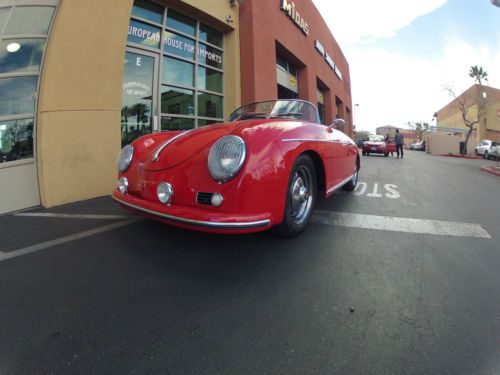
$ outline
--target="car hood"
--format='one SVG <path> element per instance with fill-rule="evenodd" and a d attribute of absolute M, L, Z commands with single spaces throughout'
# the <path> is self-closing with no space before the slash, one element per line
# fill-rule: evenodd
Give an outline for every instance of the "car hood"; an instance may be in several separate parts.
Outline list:
<path fill-rule="evenodd" d="M 157 171 L 171 168 L 184 162 L 194 156 L 199 154 L 213 145 L 221 137 L 232 134 L 240 136 L 244 139 L 254 132 L 256 128 L 265 128 L 270 129 L 275 122 L 263 119 L 257 120 L 247 120 L 224 124 L 217 124 L 179 133 L 175 137 L 170 137 L 163 141 L 158 142 L 144 153 L 140 160 L 143 169 L 149 171 Z"/>

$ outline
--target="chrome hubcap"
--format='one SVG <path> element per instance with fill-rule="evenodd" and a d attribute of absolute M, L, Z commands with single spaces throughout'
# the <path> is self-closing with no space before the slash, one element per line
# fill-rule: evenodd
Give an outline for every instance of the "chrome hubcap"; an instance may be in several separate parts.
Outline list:
<path fill-rule="evenodd" d="M 354 172 L 354 173 L 352 177 L 352 183 L 355 187 L 356 186 L 358 177 L 358 170 L 356 166 Z"/>
<path fill-rule="evenodd" d="M 312 193 L 311 189 L 312 185 L 312 177 L 310 171 L 306 168 L 300 167 L 293 177 L 290 193 L 291 199 L 291 215 L 293 219 L 297 224 L 302 224 L 308 216 L 312 203 Z"/>

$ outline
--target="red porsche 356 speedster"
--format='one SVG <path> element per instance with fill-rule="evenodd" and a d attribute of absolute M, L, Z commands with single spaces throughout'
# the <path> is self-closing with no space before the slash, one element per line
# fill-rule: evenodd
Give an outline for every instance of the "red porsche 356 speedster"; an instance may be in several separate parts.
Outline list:
<path fill-rule="evenodd" d="M 357 182 L 360 160 L 357 147 L 350 137 L 334 128 L 344 126 L 345 122 L 340 119 L 330 126 L 319 125 L 317 109 L 311 104 L 300 100 L 273 100 L 246 105 L 233 112 L 229 123 L 213 125 L 186 131 L 156 133 L 139 138 L 122 149 L 118 162 L 118 185 L 112 194 L 113 198 L 123 206 L 141 215 L 185 228 L 211 232 L 234 233 L 255 232 L 272 228 L 280 235 L 292 237 L 302 232 L 310 220 L 317 195 L 320 191 L 327 197 L 338 189 L 354 190 Z"/>

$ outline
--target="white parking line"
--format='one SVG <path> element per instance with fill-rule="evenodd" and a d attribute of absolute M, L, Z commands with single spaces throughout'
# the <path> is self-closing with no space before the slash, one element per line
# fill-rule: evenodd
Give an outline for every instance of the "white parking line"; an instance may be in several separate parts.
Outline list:
<path fill-rule="evenodd" d="M 18 213 L 13 216 L 26 217 L 38 217 L 57 218 L 82 219 L 105 220 L 110 220 L 114 219 L 121 220 L 130 218 L 132 216 L 126 215 L 106 215 L 84 214 L 69 214 L 47 213 Z"/>
<path fill-rule="evenodd" d="M 491 239 L 490 234 L 479 224 L 444 221 L 430 220 L 410 218 L 393 217 L 337 212 L 323 211 L 316 211 L 312 218 L 312 222 L 322 224 L 333 225 L 356 228 L 380 230 L 413 233 L 466 237 L 474 237 L 478 238 Z"/>
<path fill-rule="evenodd" d="M 118 222 L 97 228 L 90 230 L 74 234 L 53 240 L 30 246 L 16 250 L 8 252 L 0 252 L 0 262 L 20 256 L 32 253 L 54 246 L 102 233 L 116 229 L 142 220 L 142 218 L 135 218 Z"/>

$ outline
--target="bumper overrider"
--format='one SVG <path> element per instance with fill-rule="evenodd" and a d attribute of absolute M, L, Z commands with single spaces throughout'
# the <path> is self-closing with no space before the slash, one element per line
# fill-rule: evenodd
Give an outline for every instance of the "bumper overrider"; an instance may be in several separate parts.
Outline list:
<path fill-rule="evenodd" d="M 171 224 L 178 226 L 202 231 L 213 232 L 240 233 L 261 231 L 267 229 L 271 226 L 270 214 L 241 214 L 231 215 L 226 213 L 209 211 L 205 209 L 175 205 L 168 205 L 139 198 L 129 194 L 123 194 L 117 189 L 112 192 L 112 198 L 124 207 L 136 213 Z"/>

